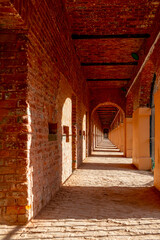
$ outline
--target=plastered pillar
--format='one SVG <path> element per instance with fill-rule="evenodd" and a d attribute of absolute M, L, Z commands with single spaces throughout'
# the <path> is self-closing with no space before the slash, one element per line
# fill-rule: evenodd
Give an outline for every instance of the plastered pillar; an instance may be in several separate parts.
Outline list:
<path fill-rule="evenodd" d="M 151 109 L 149 108 L 138 108 L 133 114 L 133 164 L 140 170 L 147 170 L 151 169 L 150 146 L 149 144 L 150 132 L 150 121 Z"/>
<path fill-rule="evenodd" d="M 120 148 L 121 152 L 124 152 L 124 123 L 120 123 Z"/>
<path fill-rule="evenodd" d="M 126 121 L 126 157 L 131 158 L 132 156 L 133 139 L 133 132 L 132 123 L 133 119 L 131 118 L 127 118 L 125 119 Z"/>
<path fill-rule="evenodd" d="M 155 93 L 154 97 L 155 109 L 155 161 L 154 178 L 154 184 L 157 189 L 160 190 L 160 89 Z"/>
<path fill-rule="evenodd" d="M 120 137 L 121 139 L 120 130 L 120 124 L 117 129 L 117 134 L 115 136 L 116 139 L 118 140 L 117 145 L 120 150 L 120 141 L 121 143 Z M 116 137 L 117 135 L 118 137 L 119 138 Z"/>

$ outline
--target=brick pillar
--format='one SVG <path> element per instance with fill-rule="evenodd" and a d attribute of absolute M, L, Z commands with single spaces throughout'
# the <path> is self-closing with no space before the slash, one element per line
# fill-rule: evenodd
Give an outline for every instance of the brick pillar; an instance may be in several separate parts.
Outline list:
<path fill-rule="evenodd" d="M 25 33 L 12 33 L 12 31 L 8 32 L 4 30 L 0 35 L 0 43 L 1 47 L 0 58 L 0 79 L 1 83 L 0 90 L 0 221 L 10 223 L 23 223 L 27 221 L 29 217 L 28 212 L 28 185 L 27 180 L 28 158 L 28 138 L 29 126 L 27 108 L 27 68 L 26 45 L 26 38 Z"/>
<path fill-rule="evenodd" d="M 76 105 L 76 96 L 72 96 L 72 168 L 73 170 L 77 168 L 77 115 L 76 110 L 77 112 Z"/>
<path fill-rule="evenodd" d="M 155 161 L 154 178 L 154 184 L 157 189 L 160 190 L 160 89 L 155 93 L 154 97 L 155 109 Z"/>
<path fill-rule="evenodd" d="M 133 164 L 140 170 L 147 170 L 151 169 L 150 146 L 149 142 L 150 138 L 150 119 L 151 109 L 149 108 L 138 108 L 133 114 Z"/>
<path fill-rule="evenodd" d="M 126 121 L 126 157 L 132 158 L 130 157 L 132 157 L 132 153 L 133 139 L 133 135 L 132 122 L 132 118 L 127 118 L 125 119 Z"/>

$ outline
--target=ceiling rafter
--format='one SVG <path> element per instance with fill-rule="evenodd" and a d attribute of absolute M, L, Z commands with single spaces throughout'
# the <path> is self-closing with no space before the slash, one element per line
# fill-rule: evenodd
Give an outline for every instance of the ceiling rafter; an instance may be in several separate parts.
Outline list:
<path fill-rule="evenodd" d="M 150 36 L 150 34 L 146 33 L 144 34 L 123 34 L 107 35 L 94 35 L 80 34 L 82 35 L 76 34 L 72 34 L 72 39 L 104 39 L 119 38 L 145 38 L 143 39 L 151 37 Z"/>
<path fill-rule="evenodd" d="M 87 81 L 130 81 L 130 78 L 120 79 L 109 79 L 105 78 L 107 79 L 87 79 Z"/>
<path fill-rule="evenodd" d="M 83 63 L 85 62 L 81 63 L 81 66 L 119 66 L 123 65 L 121 66 L 134 65 L 138 65 L 138 62 L 114 62 L 106 63 L 108 62 L 97 63 L 91 62 L 93 63 Z"/>

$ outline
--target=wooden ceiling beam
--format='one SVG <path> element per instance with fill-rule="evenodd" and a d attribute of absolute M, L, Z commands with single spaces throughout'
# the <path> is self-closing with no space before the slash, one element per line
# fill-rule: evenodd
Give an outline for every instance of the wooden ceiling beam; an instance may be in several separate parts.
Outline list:
<path fill-rule="evenodd" d="M 107 81 L 105 82 L 110 81 L 129 81 L 132 79 L 128 78 L 124 78 L 126 79 L 85 79 L 89 82 L 90 81 L 96 81 L 98 82 L 103 81 Z"/>
<path fill-rule="evenodd" d="M 77 34 L 72 34 L 72 39 L 105 39 L 120 38 L 142 38 L 146 39 L 144 38 L 149 38 L 150 36 L 150 34 L 146 33 L 144 34 L 123 34 L 107 35 L 95 35 L 79 34 L 81 35 Z"/>
<path fill-rule="evenodd" d="M 111 63 L 107 62 L 101 62 L 103 63 L 98 62 L 100 63 L 96 62 L 98 63 L 94 62 L 96 63 L 92 62 L 93 63 L 89 62 L 91 63 L 86 63 L 82 62 L 81 65 L 82 66 L 122 66 L 120 65 L 124 66 L 133 65 L 138 65 L 138 62 L 134 61 L 136 62 L 109 62 Z"/>

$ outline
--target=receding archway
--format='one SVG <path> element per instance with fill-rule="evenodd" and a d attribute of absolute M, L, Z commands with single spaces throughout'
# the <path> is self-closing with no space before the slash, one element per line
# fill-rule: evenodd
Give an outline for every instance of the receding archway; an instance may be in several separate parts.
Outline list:
<path fill-rule="evenodd" d="M 125 114 L 122 108 L 116 104 L 111 102 L 106 102 L 99 104 L 92 110 L 91 115 L 90 137 L 91 141 L 90 149 L 90 153 L 96 146 L 104 137 L 104 129 L 107 130 L 108 134 L 108 138 L 125 154 L 125 147 L 126 149 L 125 142 Z"/>

